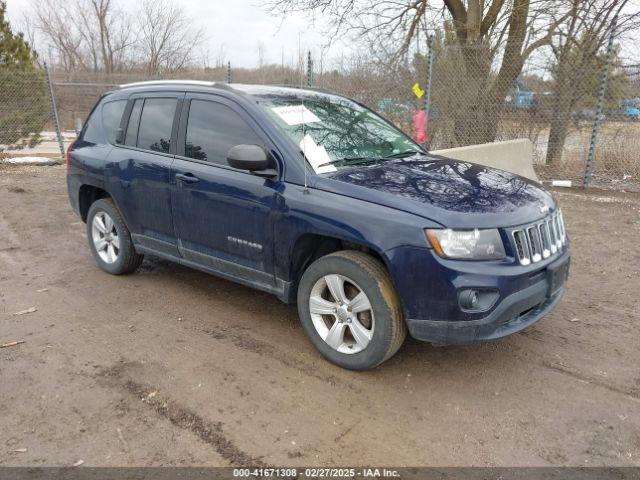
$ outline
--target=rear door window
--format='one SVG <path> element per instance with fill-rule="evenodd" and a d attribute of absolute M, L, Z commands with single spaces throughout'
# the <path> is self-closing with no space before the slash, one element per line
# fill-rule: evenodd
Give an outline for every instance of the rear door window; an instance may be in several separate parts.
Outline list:
<path fill-rule="evenodd" d="M 185 155 L 187 157 L 223 165 L 227 165 L 227 153 L 231 147 L 241 144 L 251 144 L 262 145 L 262 141 L 248 124 L 231 108 L 220 103 L 204 100 L 192 100 L 190 105 L 186 132 Z"/>
<path fill-rule="evenodd" d="M 174 117 L 177 104 L 177 99 L 173 98 L 147 98 L 144 102 L 141 113 L 136 145 L 139 148 L 161 152 L 165 153 L 169 153 L 171 136 Z M 131 117 L 133 120 L 133 111 Z"/>

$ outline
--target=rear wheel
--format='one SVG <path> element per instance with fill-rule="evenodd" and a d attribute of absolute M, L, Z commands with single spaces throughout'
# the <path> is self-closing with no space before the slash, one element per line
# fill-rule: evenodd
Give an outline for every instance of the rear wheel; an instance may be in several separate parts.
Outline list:
<path fill-rule="evenodd" d="M 87 216 L 87 235 L 92 253 L 99 267 L 106 272 L 116 275 L 133 272 L 141 263 L 144 257 L 136 252 L 132 242 L 130 233 L 125 224 L 119 212 L 111 199 L 100 199 L 93 203 L 89 209 Z"/>
<path fill-rule="evenodd" d="M 400 304 L 387 271 L 379 261 L 363 252 L 353 251 L 341 251 L 322 257 L 309 266 L 302 277 L 298 290 L 298 309 L 302 324 L 311 341 L 324 357 L 343 368 L 358 370 L 370 369 L 390 358 L 400 347 L 406 335 L 406 327 L 401 311 Z"/>

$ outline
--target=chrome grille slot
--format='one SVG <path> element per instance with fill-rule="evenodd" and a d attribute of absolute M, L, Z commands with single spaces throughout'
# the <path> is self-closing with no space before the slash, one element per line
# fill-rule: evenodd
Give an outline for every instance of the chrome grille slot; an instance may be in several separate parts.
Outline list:
<path fill-rule="evenodd" d="M 556 253 L 557 249 L 557 237 L 556 233 L 552 219 L 547 219 L 546 222 L 550 237 L 550 248 L 551 254 L 552 254 Z"/>
<path fill-rule="evenodd" d="M 513 231 L 513 235 L 518 257 L 519 262 L 523 265 L 527 265 L 531 263 L 527 238 L 523 230 L 517 230 Z"/>
<path fill-rule="evenodd" d="M 552 219 L 556 233 L 556 245 L 558 249 L 560 249 L 562 245 L 562 239 L 560 227 L 559 223 L 558 214 L 554 215 Z"/>
<path fill-rule="evenodd" d="M 542 251 L 540 239 L 539 232 L 537 225 L 532 226 L 527 229 L 528 238 L 530 246 L 531 254 L 531 258 L 532 262 L 539 262 L 542 258 Z"/>
<path fill-rule="evenodd" d="M 537 222 L 510 230 L 515 245 L 515 249 L 518 260 L 521 265 L 528 265 L 550 257 L 559 252 L 566 241 L 566 234 L 563 220 L 561 212 L 557 212 Z"/>
<path fill-rule="evenodd" d="M 542 257 L 547 258 L 551 255 L 550 246 L 550 238 L 547 223 L 548 222 L 544 221 L 538 224 L 540 236 L 542 243 Z"/>

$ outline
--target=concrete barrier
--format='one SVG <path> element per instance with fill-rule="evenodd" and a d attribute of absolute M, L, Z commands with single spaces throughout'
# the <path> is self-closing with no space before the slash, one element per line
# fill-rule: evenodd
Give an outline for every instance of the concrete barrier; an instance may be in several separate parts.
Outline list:
<path fill-rule="evenodd" d="M 514 173 L 538 182 L 540 182 L 533 168 L 533 147 L 532 142 L 528 139 L 518 139 L 514 140 L 488 143 L 434 151 L 429 152 L 431 153 L 455 159 L 479 164 L 504 170 Z"/>

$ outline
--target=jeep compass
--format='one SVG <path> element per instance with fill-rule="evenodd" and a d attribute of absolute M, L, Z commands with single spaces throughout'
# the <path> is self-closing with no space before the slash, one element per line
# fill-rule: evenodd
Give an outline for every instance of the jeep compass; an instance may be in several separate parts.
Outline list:
<path fill-rule="evenodd" d="M 309 89 L 183 81 L 157 81 L 124 85 L 100 98 L 67 154 L 68 190 L 72 206 L 86 224 L 89 247 L 100 269 L 116 275 L 134 272 L 146 254 L 156 256 L 274 294 L 284 302 L 296 303 L 302 327 L 317 350 L 328 360 L 344 368 L 359 370 L 372 368 L 396 354 L 407 334 L 439 346 L 497 339 L 522 330 L 552 311 L 562 296 L 569 267 L 568 241 L 561 212 L 551 195 L 537 183 L 507 172 L 431 154 L 386 120 L 356 101 L 331 93 Z"/>

